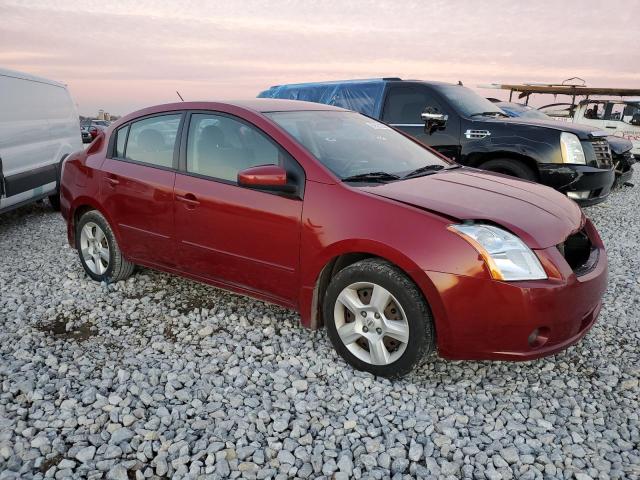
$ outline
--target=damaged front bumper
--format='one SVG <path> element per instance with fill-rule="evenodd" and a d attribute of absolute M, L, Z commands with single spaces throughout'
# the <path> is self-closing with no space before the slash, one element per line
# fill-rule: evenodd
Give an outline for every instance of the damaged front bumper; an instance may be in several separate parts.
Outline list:
<path fill-rule="evenodd" d="M 603 169 L 585 165 L 563 164 L 539 164 L 540 183 L 551 187 L 565 194 L 582 206 L 586 206 L 596 204 L 605 200 L 608 196 L 615 179 L 615 172 L 613 168 L 607 169 Z"/>

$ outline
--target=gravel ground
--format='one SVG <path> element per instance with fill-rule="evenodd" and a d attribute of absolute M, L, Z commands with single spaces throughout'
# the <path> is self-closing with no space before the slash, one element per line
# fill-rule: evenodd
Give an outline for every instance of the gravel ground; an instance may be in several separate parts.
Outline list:
<path fill-rule="evenodd" d="M 106 286 L 94 283 L 84 275 L 75 252 L 67 246 L 63 219 L 45 206 L 32 206 L 0 217 L 0 478 L 256 478 L 515 478 L 640 479 L 640 368 L 638 311 L 640 307 L 640 174 L 635 175 L 636 187 L 615 191 L 606 204 L 588 209 L 609 248 L 610 281 L 600 321 L 580 344 L 554 357 L 528 363 L 432 361 L 404 380 L 392 382 L 352 370 L 334 353 L 324 331 L 310 332 L 300 327 L 296 313 L 164 274 L 143 269 L 127 282 Z"/>

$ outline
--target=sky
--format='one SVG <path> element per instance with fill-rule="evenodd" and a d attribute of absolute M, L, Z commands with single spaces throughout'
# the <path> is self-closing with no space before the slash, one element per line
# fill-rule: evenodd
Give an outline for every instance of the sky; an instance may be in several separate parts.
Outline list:
<path fill-rule="evenodd" d="M 218 0 L 115 0 L 98 2 L 59 0 L 0 0 L 0 66 L 66 82 L 81 114 L 96 114 L 99 107 L 118 116 L 149 105 L 177 101 L 176 89 L 187 100 L 223 100 L 253 97 L 269 86 L 284 83 L 388 76 L 457 82 L 476 88 L 480 83 L 537 82 L 558 83 L 574 75 L 585 79 L 588 86 L 640 87 L 640 0 L 521 1 L 495 0 L 368 1 Z M 506 98 L 499 91 L 477 90 L 485 95 Z"/>

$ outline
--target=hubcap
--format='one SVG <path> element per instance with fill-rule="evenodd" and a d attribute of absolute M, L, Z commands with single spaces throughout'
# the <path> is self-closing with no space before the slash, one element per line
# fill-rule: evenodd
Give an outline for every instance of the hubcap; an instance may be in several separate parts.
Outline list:
<path fill-rule="evenodd" d="M 409 326 L 402 306 L 390 292 L 381 286 L 370 282 L 359 282 L 350 285 L 342 290 L 336 301 L 334 308 L 334 318 L 338 334 L 341 340 L 351 353 L 363 361 L 373 365 L 386 365 L 394 362 L 404 353 L 409 340 Z"/>
<path fill-rule="evenodd" d="M 109 265 L 110 258 L 109 251 L 109 245 L 106 237 L 102 229 L 95 222 L 89 222 L 84 225 L 81 232 L 80 241 L 81 255 L 87 267 L 93 273 L 97 275 L 101 275 L 105 273 Z"/>

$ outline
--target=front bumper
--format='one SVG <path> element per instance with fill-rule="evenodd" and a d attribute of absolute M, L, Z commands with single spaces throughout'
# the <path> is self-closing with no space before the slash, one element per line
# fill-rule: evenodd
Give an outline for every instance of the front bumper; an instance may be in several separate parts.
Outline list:
<path fill-rule="evenodd" d="M 461 360 L 504 360 L 519 361 L 530 360 L 554 354 L 567 348 L 583 338 L 595 322 L 602 306 L 602 298 L 607 284 L 607 257 L 602 243 L 596 246 L 598 253 L 598 260 L 589 272 L 577 277 L 568 266 L 559 250 L 555 247 L 537 251 L 542 263 L 558 270 L 546 280 L 519 282 L 504 282 L 437 272 L 426 272 L 439 294 L 438 302 L 433 302 L 439 353 L 443 358 Z M 532 342 L 532 334 L 537 331 L 540 335 Z"/>
<path fill-rule="evenodd" d="M 609 169 L 602 169 L 594 167 L 582 165 L 562 164 L 539 164 L 540 183 L 551 187 L 563 193 L 574 192 L 589 192 L 587 198 L 581 199 L 573 199 L 582 206 L 586 206 L 596 204 L 605 200 L 608 196 L 615 179 L 615 173 L 613 168 Z"/>

